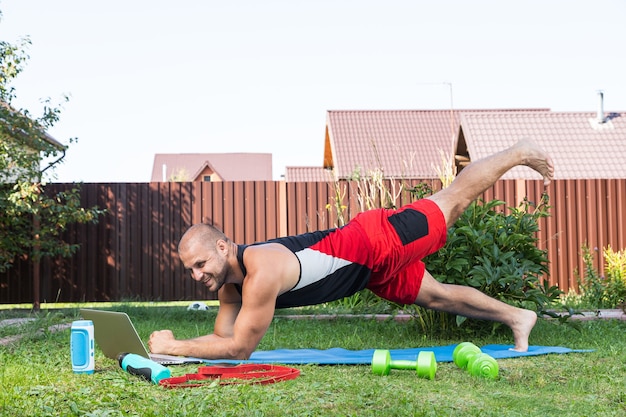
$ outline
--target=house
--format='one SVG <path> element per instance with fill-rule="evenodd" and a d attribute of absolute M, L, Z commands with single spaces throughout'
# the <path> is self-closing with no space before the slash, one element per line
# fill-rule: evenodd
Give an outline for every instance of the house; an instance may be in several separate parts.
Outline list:
<path fill-rule="evenodd" d="M 518 112 L 545 113 L 550 109 L 541 109 L 512 110 L 416 110 L 328 111 L 326 129 L 323 168 L 332 169 L 337 179 L 345 179 L 357 176 L 366 176 L 373 171 L 381 171 L 384 178 L 424 179 L 438 178 L 437 169 L 442 167 L 442 158 L 456 155 L 457 139 L 462 115 L 469 113 L 514 113 Z"/>
<path fill-rule="evenodd" d="M 0 183 L 13 182 L 18 178 L 20 173 L 26 173 L 29 177 L 38 172 L 37 178 L 28 178 L 34 181 L 40 181 L 41 174 L 64 158 L 67 147 L 36 126 L 34 122 L 25 115 L 15 110 L 5 102 L 0 101 L 0 142 L 3 151 L 0 155 Z M 39 166 L 42 159 L 42 154 L 55 157 L 60 152 L 61 156 L 56 158 L 44 167 Z M 32 169 L 26 168 L 32 164 Z"/>
<path fill-rule="evenodd" d="M 555 112 L 545 109 L 449 110 L 328 111 L 326 129 L 323 168 L 333 171 L 334 179 L 347 179 L 379 172 L 384 178 L 407 179 L 437 179 L 443 166 L 454 161 L 457 172 L 472 161 L 502 150 L 524 137 L 531 138 L 546 150 L 554 159 L 556 170 L 555 179 L 587 179 L 626 178 L 626 112 L 604 112 L 601 93 L 597 112 Z M 539 179 L 539 174 L 526 167 L 518 167 L 505 174 L 504 179 Z M 296 177 L 293 167 L 287 167 L 286 181 Z M 311 172 L 309 181 L 318 181 L 320 176 Z M 308 172 L 302 167 L 298 167 L 301 173 Z"/>
<path fill-rule="evenodd" d="M 299 166 L 287 166 L 285 170 L 284 180 L 287 182 L 323 182 L 334 181 L 332 170 L 321 167 Z"/>
<path fill-rule="evenodd" d="M 186 181 L 194 182 L 201 181 L 210 181 L 214 182 L 225 181 L 272 181 L 272 155 L 267 153 L 189 153 L 187 154 L 155 154 L 151 179 L 152 182 Z"/>

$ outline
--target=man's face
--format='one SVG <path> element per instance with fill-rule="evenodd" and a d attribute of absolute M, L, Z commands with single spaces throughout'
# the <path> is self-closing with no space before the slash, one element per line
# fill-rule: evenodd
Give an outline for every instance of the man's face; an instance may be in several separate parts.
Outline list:
<path fill-rule="evenodd" d="M 189 271 L 193 279 L 204 284 L 213 292 L 217 291 L 222 287 L 226 280 L 228 269 L 228 264 L 226 260 L 226 254 L 220 248 L 219 244 L 212 248 L 207 248 L 206 246 L 196 245 L 187 248 L 179 253 L 180 258 L 185 268 Z"/>

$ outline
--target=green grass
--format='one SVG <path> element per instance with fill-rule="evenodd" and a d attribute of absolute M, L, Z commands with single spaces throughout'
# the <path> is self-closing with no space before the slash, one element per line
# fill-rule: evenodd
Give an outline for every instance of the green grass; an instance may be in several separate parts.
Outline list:
<path fill-rule="evenodd" d="M 368 366 L 298 366 L 302 375 L 295 380 L 269 385 L 208 386 L 181 390 L 171 390 L 152 385 L 121 370 L 116 362 L 96 351 L 96 372 L 92 375 L 73 374 L 70 363 L 69 330 L 50 333 L 36 331 L 52 324 L 69 322 L 79 317 L 76 306 L 64 309 L 46 309 L 39 313 L 0 309 L 0 319 L 30 315 L 38 320 L 21 328 L 0 328 L 0 337 L 19 334 L 24 336 L 21 341 L 0 348 L 0 415 L 5 416 L 281 416 L 606 416 L 622 416 L 626 414 L 626 321 L 585 321 L 580 331 L 540 319 L 529 341 L 535 345 L 554 345 L 595 350 L 594 352 L 500 360 L 500 379 L 493 381 L 473 377 L 449 363 L 441 363 L 434 381 L 419 379 L 410 371 L 394 371 L 386 377 L 372 375 Z M 378 322 L 374 320 L 342 319 L 328 321 L 293 320 L 276 317 L 258 349 L 343 347 L 350 349 L 419 347 L 457 343 L 463 340 L 423 336 L 416 323 Z M 113 308 L 128 312 L 145 341 L 153 329 L 171 328 L 179 337 L 194 337 L 211 331 L 215 312 L 187 312 L 184 305 L 154 306 L 123 304 Z M 512 343 L 509 334 L 503 333 L 470 340 L 479 345 L 494 343 Z M 172 367 L 173 376 L 196 372 L 197 365 Z"/>

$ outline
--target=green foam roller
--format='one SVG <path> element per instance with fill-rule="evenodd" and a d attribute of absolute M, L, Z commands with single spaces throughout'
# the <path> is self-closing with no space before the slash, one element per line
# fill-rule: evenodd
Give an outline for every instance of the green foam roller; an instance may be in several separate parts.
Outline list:
<path fill-rule="evenodd" d="M 459 368 L 463 369 L 467 369 L 469 359 L 474 356 L 478 354 L 482 353 L 479 347 L 474 344 L 470 342 L 462 342 L 454 349 L 453 354 L 453 361 Z"/>
<path fill-rule="evenodd" d="M 497 379 L 499 372 L 499 367 L 497 361 L 491 356 L 485 353 L 477 354 L 475 358 L 471 358 L 471 363 L 468 367 L 468 370 L 471 375 L 476 376 L 492 379 Z"/>

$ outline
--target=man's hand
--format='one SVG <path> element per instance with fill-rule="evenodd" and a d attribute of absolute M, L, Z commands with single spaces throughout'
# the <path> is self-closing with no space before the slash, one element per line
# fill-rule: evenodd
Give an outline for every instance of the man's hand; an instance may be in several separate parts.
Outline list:
<path fill-rule="evenodd" d="M 168 353 L 172 351 L 173 347 L 173 342 L 176 340 L 171 330 L 159 330 L 161 331 L 156 331 L 151 334 L 148 343 L 149 349 L 151 353 Z"/>

